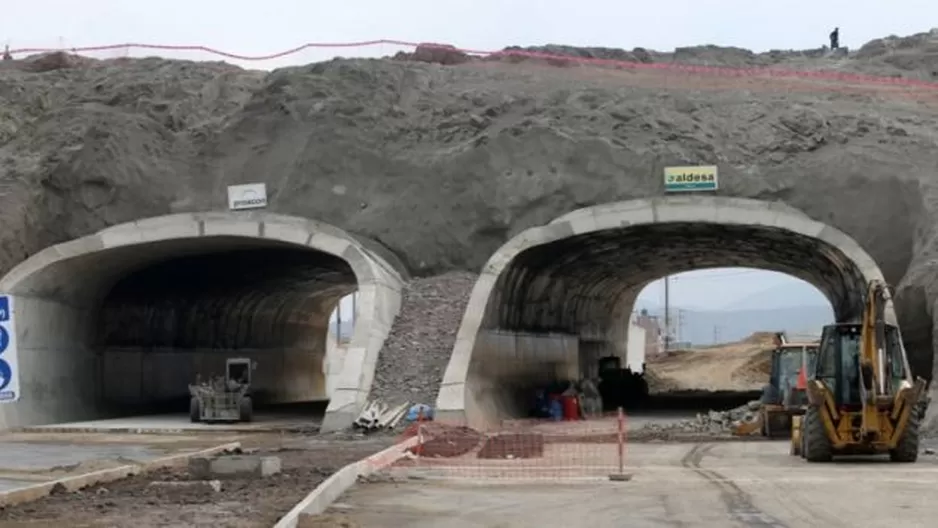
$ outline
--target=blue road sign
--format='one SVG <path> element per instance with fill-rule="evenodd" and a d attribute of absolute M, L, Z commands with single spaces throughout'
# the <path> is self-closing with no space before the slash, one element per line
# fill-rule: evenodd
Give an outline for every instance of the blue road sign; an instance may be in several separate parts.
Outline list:
<path fill-rule="evenodd" d="M 9 321 L 11 315 L 10 312 L 10 305 L 8 296 L 0 296 L 0 322 Z"/>
<path fill-rule="evenodd" d="M 10 364 L 3 360 L 0 360 L 0 391 L 6 388 L 12 381 L 12 370 Z"/>
<path fill-rule="evenodd" d="M 8 332 L 4 326 L 0 326 L 0 354 L 6 351 L 9 345 L 10 341 L 10 336 Z"/>

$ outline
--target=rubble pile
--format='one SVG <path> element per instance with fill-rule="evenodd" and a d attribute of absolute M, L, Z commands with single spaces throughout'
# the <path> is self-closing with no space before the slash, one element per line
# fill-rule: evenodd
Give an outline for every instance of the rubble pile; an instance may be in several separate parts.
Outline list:
<path fill-rule="evenodd" d="M 467 272 L 451 272 L 432 277 L 414 279 L 404 286 L 401 310 L 380 353 L 369 399 L 385 405 L 395 407 L 405 403 L 435 405 L 437 393 L 450 357 L 460 323 L 477 276 Z"/>
<path fill-rule="evenodd" d="M 716 411 L 712 410 L 706 413 L 699 413 L 695 418 L 671 423 L 649 423 L 639 430 L 639 434 L 644 435 L 656 436 L 660 435 L 665 436 L 686 434 L 699 435 L 712 435 L 716 436 L 731 435 L 735 427 L 742 423 L 749 422 L 757 418 L 761 402 L 754 400 L 742 406 L 724 411 Z"/>

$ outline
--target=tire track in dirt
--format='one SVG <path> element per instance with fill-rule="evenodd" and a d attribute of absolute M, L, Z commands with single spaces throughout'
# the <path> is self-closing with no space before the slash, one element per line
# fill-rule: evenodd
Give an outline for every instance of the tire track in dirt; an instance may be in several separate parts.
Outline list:
<path fill-rule="evenodd" d="M 790 528 L 786 524 L 757 508 L 752 501 L 751 496 L 735 484 L 732 480 L 717 472 L 700 466 L 701 461 L 715 445 L 711 444 L 695 444 L 681 460 L 681 465 L 702 477 L 719 489 L 722 500 L 726 506 L 730 516 L 744 526 L 754 528 Z"/>

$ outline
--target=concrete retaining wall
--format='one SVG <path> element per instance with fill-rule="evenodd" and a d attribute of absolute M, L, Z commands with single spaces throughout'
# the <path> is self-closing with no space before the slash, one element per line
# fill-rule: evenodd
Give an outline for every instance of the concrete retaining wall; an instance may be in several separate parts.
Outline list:
<path fill-rule="evenodd" d="M 490 420 L 486 425 L 493 424 L 501 419 L 526 414 L 532 402 L 535 390 L 555 381 L 577 380 L 580 376 L 580 343 L 576 336 L 561 334 L 537 334 L 501 331 L 486 331 L 480 333 L 475 354 L 470 369 L 472 378 L 477 380 L 471 397 L 473 406 L 484 411 Z"/>
<path fill-rule="evenodd" d="M 330 331 L 327 336 L 326 341 L 326 352 L 323 369 L 325 374 L 325 381 L 327 397 L 331 398 L 337 386 L 348 350 L 347 345 L 337 343 L 335 334 Z"/>
<path fill-rule="evenodd" d="M 188 385 L 199 376 L 224 375 L 226 359 L 232 357 L 247 358 L 257 362 L 257 368 L 252 373 L 252 387 L 256 394 L 263 395 L 263 403 L 283 403 L 328 400 L 325 374 L 323 370 L 323 353 L 314 349 L 242 350 L 229 351 L 205 350 L 186 351 L 174 350 L 162 351 L 156 350 L 107 349 L 102 357 L 103 379 L 110 381 L 102 387 L 105 401 L 130 405 L 189 397 Z"/>

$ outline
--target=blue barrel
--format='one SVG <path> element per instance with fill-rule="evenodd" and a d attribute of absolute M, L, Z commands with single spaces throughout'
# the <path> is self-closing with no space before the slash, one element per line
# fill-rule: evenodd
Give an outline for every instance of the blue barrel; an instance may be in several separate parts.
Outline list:
<path fill-rule="evenodd" d="M 559 421 L 563 420 L 563 405 L 559 399 L 553 399 L 550 403 L 550 416 L 551 420 L 555 421 Z"/>

